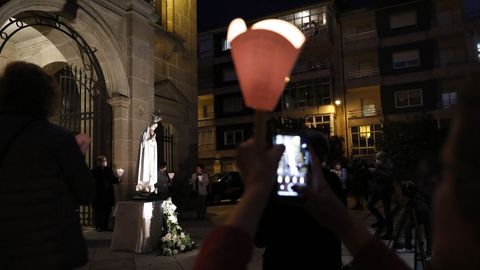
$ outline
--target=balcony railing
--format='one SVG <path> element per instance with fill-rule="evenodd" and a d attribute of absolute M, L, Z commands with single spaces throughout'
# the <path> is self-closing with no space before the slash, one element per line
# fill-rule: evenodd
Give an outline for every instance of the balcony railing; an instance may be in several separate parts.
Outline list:
<path fill-rule="evenodd" d="M 216 149 L 216 145 L 214 144 L 199 144 L 198 147 L 199 152 L 204 152 L 215 151 Z"/>
<path fill-rule="evenodd" d="M 294 68 L 292 72 L 292 74 L 297 75 L 295 74 L 300 74 L 309 72 L 314 71 L 326 70 L 330 68 L 330 66 L 331 66 L 329 62 L 320 61 L 316 62 L 312 61 L 307 61 L 309 62 L 301 62 L 297 64 Z"/>
<path fill-rule="evenodd" d="M 377 30 L 375 29 L 372 30 L 363 32 L 347 35 L 344 36 L 346 42 L 355 42 L 361 40 L 369 39 L 377 37 Z"/>
<path fill-rule="evenodd" d="M 363 110 L 354 110 L 348 111 L 348 118 L 353 118 L 370 117 L 377 116 L 381 115 L 381 110 L 380 110 L 376 108 L 367 108 Z"/>
<path fill-rule="evenodd" d="M 198 115 L 198 120 L 210 120 L 215 118 L 215 113 L 213 112 L 208 112 L 207 114 L 203 114 L 203 113 Z"/>
<path fill-rule="evenodd" d="M 356 71 L 352 71 L 352 72 L 346 74 L 346 78 L 349 79 L 355 79 L 365 77 L 369 77 L 378 76 L 379 74 L 379 69 L 377 68 L 372 68 L 370 69 L 364 69 Z"/>

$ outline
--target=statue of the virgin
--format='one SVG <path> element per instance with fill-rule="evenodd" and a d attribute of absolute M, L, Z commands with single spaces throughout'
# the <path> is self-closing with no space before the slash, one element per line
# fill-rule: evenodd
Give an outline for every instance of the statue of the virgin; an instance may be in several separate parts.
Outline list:
<path fill-rule="evenodd" d="M 140 144 L 138 164 L 138 173 L 136 191 L 143 195 L 147 195 L 151 194 L 155 192 L 155 185 L 157 182 L 157 162 L 158 158 L 157 149 L 155 130 L 158 126 L 158 123 L 162 121 L 159 111 L 152 114 L 152 120 L 150 124 L 146 127 L 142 134 Z"/>

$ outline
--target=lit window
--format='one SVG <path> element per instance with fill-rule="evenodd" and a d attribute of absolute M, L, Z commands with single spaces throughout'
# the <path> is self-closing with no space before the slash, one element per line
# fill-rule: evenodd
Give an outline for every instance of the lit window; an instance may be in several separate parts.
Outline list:
<path fill-rule="evenodd" d="M 231 45 L 230 42 L 227 41 L 227 39 L 223 39 L 222 42 L 222 51 L 226 51 L 231 49 Z"/>
<path fill-rule="evenodd" d="M 374 116 L 377 114 L 375 106 L 375 100 L 372 98 L 361 99 L 362 115 L 362 116 L 366 117 L 367 116 Z"/>
<path fill-rule="evenodd" d="M 377 148 L 381 141 L 382 129 L 381 125 L 369 125 L 365 126 L 356 126 L 351 128 L 352 138 L 352 156 L 369 156 L 373 155 L 377 152 Z"/>
<path fill-rule="evenodd" d="M 327 24 L 326 14 L 327 10 L 326 7 L 319 7 L 321 8 L 316 8 L 302 11 L 291 14 L 286 15 L 279 17 L 279 19 L 287 21 L 293 24 L 299 28 L 303 32 L 308 36 L 312 36 L 318 33 L 319 26 L 323 26 Z"/>
<path fill-rule="evenodd" d="M 407 51 L 404 51 L 393 53 L 392 58 L 392 68 L 395 69 L 403 69 L 408 68 L 415 67 L 420 65 L 420 61 L 419 50 L 411 50 Z"/>
<path fill-rule="evenodd" d="M 451 92 L 446 92 L 442 93 L 442 107 L 443 109 L 447 109 L 451 108 L 457 104 L 457 93 L 454 91 L 449 91 Z"/>
<path fill-rule="evenodd" d="M 325 134 L 330 135 L 331 131 L 330 120 L 330 115 L 317 115 L 315 116 L 309 116 L 305 118 L 305 124 L 307 128 L 310 128 L 319 130 L 325 133 Z"/>
<path fill-rule="evenodd" d="M 244 137 L 243 130 L 230 130 L 224 132 L 224 144 L 227 145 L 237 145 L 243 142 L 244 141 Z"/>
<path fill-rule="evenodd" d="M 390 18 L 390 27 L 391 29 L 395 29 L 417 25 L 417 15 L 416 11 L 410 11 L 408 12 L 404 12 L 396 14 L 391 15 Z"/>
<path fill-rule="evenodd" d="M 412 89 L 414 90 L 396 91 L 395 94 L 395 107 L 398 108 L 418 107 L 423 105 L 422 89 Z"/>

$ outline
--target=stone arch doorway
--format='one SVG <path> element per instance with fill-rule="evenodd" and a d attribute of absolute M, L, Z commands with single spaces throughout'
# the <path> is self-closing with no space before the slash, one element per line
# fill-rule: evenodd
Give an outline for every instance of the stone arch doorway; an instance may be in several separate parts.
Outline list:
<path fill-rule="evenodd" d="M 69 52 L 55 51 L 54 47 L 58 50 L 56 46 L 51 47 L 57 54 L 56 58 L 62 60 L 67 58 L 72 59 L 70 63 L 66 61 L 57 61 L 46 64 L 43 68 L 56 78 L 61 91 L 61 101 L 58 113 L 52 120 L 73 133 L 85 133 L 93 139 L 86 157 L 86 162 L 93 168 L 96 155 L 106 155 L 112 161 L 112 108 L 108 102 L 107 89 L 102 69 L 95 54 L 95 49 L 91 47 L 80 34 L 56 16 L 43 12 L 24 12 L 10 19 L 0 30 L 0 56 L 4 53 L 10 40 L 26 29 L 30 29 L 25 38 L 16 40 L 23 46 L 29 46 L 33 49 L 35 45 L 28 45 L 29 40 L 40 40 L 48 43 L 53 31 L 63 34 L 62 38 L 75 45 L 76 53 Z M 85 225 L 92 225 L 92 212 L 90 206 L 82 206 L 80 210 L 81 221 Z M 35 59 L 36 64 L 40 64 L 41 60 L 32 55 L 31 59 Z M 24 60 L 22 59 L 14 59 L 10 60 Z"/>

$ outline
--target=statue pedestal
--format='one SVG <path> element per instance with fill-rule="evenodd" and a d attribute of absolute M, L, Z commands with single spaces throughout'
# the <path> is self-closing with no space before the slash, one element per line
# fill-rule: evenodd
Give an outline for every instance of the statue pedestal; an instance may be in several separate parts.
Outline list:
<path fill-rule="evenodd" d="M 147 253 L 152 251 L 157 248 L 162 232 L 162 210 L 161 206 L 163 201 L 157 199 L 150 201 L 126 201 L 118 202 L 114 210 L 115 222 L 114 230 L 112 238 L 111 248 L 117 250 L 131 251 L 137 253 Z"/>

